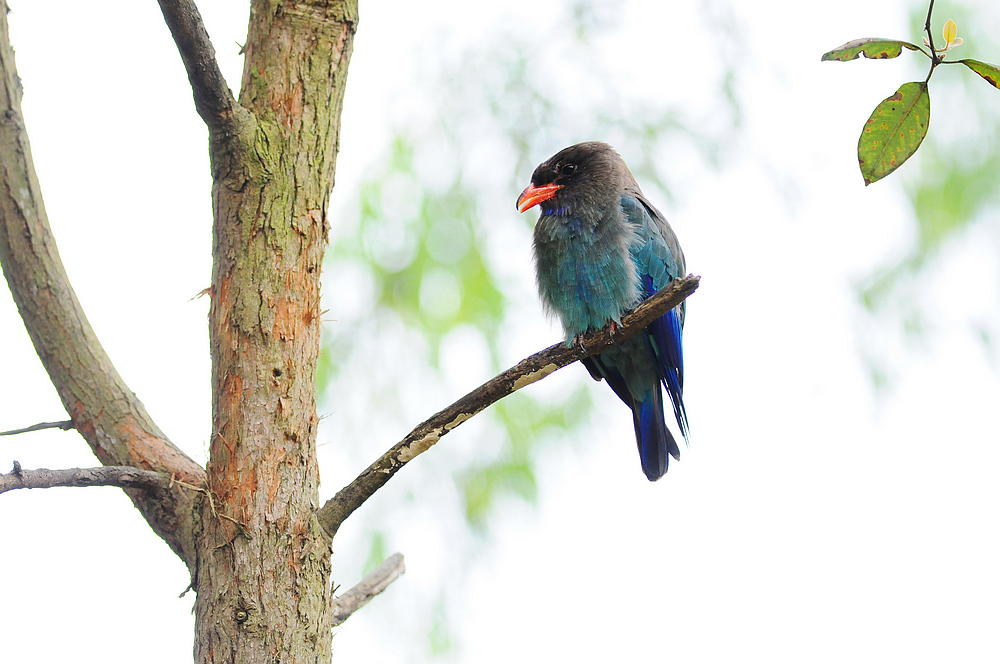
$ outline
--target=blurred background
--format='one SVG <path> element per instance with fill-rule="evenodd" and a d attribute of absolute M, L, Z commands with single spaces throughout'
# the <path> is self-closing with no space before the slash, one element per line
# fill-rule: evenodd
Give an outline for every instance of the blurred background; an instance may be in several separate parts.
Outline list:
<path fill-rule="evenodd" d="M 940 67 L 930 83 L 932 119 L 925 144 L 897 173 L 865 189 L 856 161 L 857 138 L 872 109 L 904 82 L 925 77 L 927 58 L 907 52 L 895 60 L 820 63 L 821 54 L 855 37 L 890 37 L 920 43 L 926 3 L 849 1 L 815 5 L 783 0 L 468 2 L 363 1 L 345 107 L 323 289 L 327 320 L 320 374 L 320 463 L 324 501 L 424 418 L 561 335 L 537 303 L 530 249 L 534 212 L 519 216 L 513 202 L 537 164 L 566 145 L 589 139 L 613 143 L 675 229 L 701 287 L 689 301 L 685 340 L 691 445 L 662 481 L 650 485 L 640 472 L 629 411 L 576 364 L 495 405 L 411 464 L 345 523 L 335 542 L 334 577 L 344 590 L 395 550 L 407 556 L 407 574 L 334 633 L 334 661 L 396 662 L 627 661 L 992 662 L 1000 658 L 997 505 L 1000 296 L 1000 92 L 963 67 Z M 207 140 L 175 49 L 154 2 L 12 2 L 11 31 L 25 92 L 24 111 L 50 220 L 75 289 L 115 365 L 171 439 L 200 462 L 205 461 L 211 414 L 206 299 L 193 299 L 210 281 L 211 211 Z M 16 491 L 0 497 L 0 567 L 5 574 L 0 630 L 10 661 L 176 662 L 191 658 L 193 620 L 186 571 L 116 488 Z M 7 378 L 0 382 L 0 431 L 66 418 L 9 297 L 1 295 L 0 342 Z M 1000 5 L 971 0 L 935 4 L 934 35 L 953 17 L 965 42 L 948 56 L 1000 63 Z M 52 468 L 95 465 L 93 455 L 74 432 L 48 431 L 0 439 L 0 464 Z M 243 0 L 200 0 L 201 9 L 231 87 L 239 84 L 248 8 Z"/>

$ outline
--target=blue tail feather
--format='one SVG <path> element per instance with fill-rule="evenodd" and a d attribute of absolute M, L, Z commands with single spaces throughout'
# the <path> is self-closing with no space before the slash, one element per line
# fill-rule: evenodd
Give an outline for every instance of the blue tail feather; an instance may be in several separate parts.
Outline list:
<path fill-rule="evenodd" d="M 675 374 L 671 372 L 667 372 L 665 376 L 664 385 L 670 398 L 673 408 L 674 415 L 686 443 L 689 441 L 689 435 L 688 422 L 682 396 L 682 389 Z"/>
<path fill-rule="evenodd" d="M 683 392 L 683 375 L 682 328 L 678 309 L 674 308 L 650 324 L 646 330 L 656 357 L 658 373 L 672 404 L 674 415 L 686 443 L 689 441 L 688 422 L 682 396 Z M 654 292 L 652 280 L 648 276 L 644 279 L 647 297 Z"/>
<path fill-rule="evenodd" d="M 677 444 L 666 425 L 664 417 L 662 395 L 658 387 L 649 394 L 646 401 L 635 403 L 633 407 L 634 424 L 643 472 L 650 481 L 655 481 L 667 472 L 670 455 L 678 460 L 680 452 Z"/>

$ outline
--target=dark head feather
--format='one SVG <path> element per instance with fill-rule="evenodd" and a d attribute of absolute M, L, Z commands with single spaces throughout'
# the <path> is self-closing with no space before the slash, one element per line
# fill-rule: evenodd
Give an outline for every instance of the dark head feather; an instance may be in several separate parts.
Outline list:
<path fill-rule="evenodd" d="M 551 184 L 561 185 L 561 189 L 550 199 L 541 203 L 542 214 L 572 214 L 583 208 L 603 213 L 609 206 L 616 205 L 623 190 L 639 192 L 638 186 L 623 159 L 610 145 L 602 142 L 584 142 L 563 149 L 538 166 L 532 175 L 531 182 L 536 187 Z"/>

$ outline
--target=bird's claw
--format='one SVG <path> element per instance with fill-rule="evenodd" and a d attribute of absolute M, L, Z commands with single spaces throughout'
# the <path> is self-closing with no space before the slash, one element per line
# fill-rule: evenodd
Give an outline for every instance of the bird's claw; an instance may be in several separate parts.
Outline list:
<path fill-rule="evenodd" d="M 612 343 L 614 343 L 614 338 L 616 333 L 620 332 L 621 328 L 620 324 L 613 320 L 611 320 L 608 326 L 609 328 L 609 335 Z"/>

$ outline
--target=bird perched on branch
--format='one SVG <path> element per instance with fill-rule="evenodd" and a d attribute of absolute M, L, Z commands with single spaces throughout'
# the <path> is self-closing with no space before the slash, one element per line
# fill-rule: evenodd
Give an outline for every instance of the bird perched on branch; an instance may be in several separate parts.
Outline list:
<path fill-rule="evenodd" d="M 517 209 L 522 213 L 538 205 L 541 213 L 534 230 L 534 251 L 538 288 L 545 308 L 559 316 L 565 331 L 567 344 L 589 331 L 620 323 L 623 313 L 685 273 L 684 257 L 674 232 L 660 212 L 646 199 L 621 156 L 610 146 L 600 142 L 585 142 L 563 149 L 535 169 L 529 186 L 518 196 Z M 666 388 L 681 435 L 688 441 L 688 422 L 682 398 L 683 382 L 682 332 L 686 306 L 682 303 L 630 338 L 582 361 L 596 381 L 604 379 L 631 410 L 643 473 L 652 482 L 667 472 L 669 455 L 679 459 L 679 448 L 665 421 L 661 385 Z"/>

